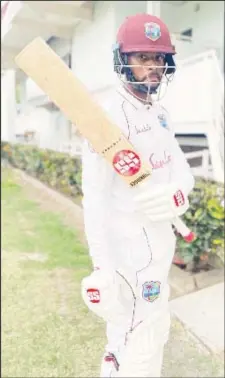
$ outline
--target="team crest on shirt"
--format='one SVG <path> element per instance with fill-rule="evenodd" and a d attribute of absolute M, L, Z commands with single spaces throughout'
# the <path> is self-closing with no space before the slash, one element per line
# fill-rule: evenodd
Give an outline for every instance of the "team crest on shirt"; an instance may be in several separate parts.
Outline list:
<path fill-rule="evenodd" d="M 161 32 L 160 27 L 157 23 L 151 22 L 150 23 L 146 23 L 144 26 L 145 30 L 145 36 L 149 39 L 155 42 L 156 41 L 161 37 Z"/>
<path fill-rule="evenodd" d="M 168 126 L 167 121 L 167 120 L 164 114 L 159 114 L 158 117 L 159 121 L 161 126 L 165 128 Z"/>
<path fill-rule="evenodd" d="M 148 302 L 153 302 L 158 298 L 160 294 L 160 290 L 161 282 L 159 281 L 152 281 L 148 282 L 145 282 L 143 285 L 143 289 L 142 293 L 143 299 L 147 301 Z"/>

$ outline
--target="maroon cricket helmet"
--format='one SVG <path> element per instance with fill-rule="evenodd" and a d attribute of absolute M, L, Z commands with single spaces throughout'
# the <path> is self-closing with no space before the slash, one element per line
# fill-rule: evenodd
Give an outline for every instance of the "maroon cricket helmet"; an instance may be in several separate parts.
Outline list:
<path fill-rule="evenodd" d="M 117 34 L 117 42 L 119 45 L 121 53 L 144 52 L 158 52 L 175 55 L 176 53 L 175 49 L 171 42 L 170 34 L 168 29 L 164 22 L 157 17 L 149 14 L 136 14 L 136 15 L 127 17 L 124 22 L 120 27 Z"/>

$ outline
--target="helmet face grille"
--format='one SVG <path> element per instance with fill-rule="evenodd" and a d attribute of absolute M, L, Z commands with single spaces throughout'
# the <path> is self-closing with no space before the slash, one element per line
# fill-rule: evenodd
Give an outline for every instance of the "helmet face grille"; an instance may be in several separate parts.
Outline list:
<path fill-rule="evenodd" d="M 114 58 L 114 70 L 117 74 L 122 84 L 126 87 L 133 88 L 136 94 L 138 92 L 142 94 L 141 99 L 143 102 L 143 94 L 146 94 L 146 102 L 150 94 L 151 95 L 155 95 L 155 100 L 160 100 L 162 97 L 162 92 L 165 96 L 165 89 L 163 92 L 163 88 L 167 87 L 168 83 L 172 81 L 174 74 L 176 69 L 172 54 L 165 54 L 165 65 L 159 68 L 163 68 L 164 73 L 161 79 L 158 83 L 148 81 L 138 82 L 135 77 L 132 70 L 133 66 L 128 64 L 128 58 L 129 54 L 120 52 L 119 44 L 118 46 L 113 50 Z M 143 69 L 143 73 L 147 69 L 146 65 L 145 67 L 140 65 Z M 157 70 L 160 66 L 151 67 Z"/>

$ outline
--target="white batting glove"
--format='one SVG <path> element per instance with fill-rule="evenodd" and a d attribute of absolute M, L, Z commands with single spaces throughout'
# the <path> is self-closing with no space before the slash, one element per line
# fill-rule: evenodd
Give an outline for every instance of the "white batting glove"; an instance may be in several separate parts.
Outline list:
<path fill-rule="evenodd" d="M 82 298 L 89 309 L 95 313 L 98 316 L 104 319 L 105 321 L 114 323 L 115 324 L 120 324 L 120 317 L 124 315 L 125 311 L 125 308 L 121 302 L 120 295 L 120 287 L 116 273 L 108 270 L 96 269 L 87 277 L 82 280 L 81 287 Z"/>
<path fill-rule="evenodd" d="M 150 188 L 148 182 L 140 185 L 140 192 L 133 197 L 136 203 L 136 209 L 146 214 L 150 221 L 155 222 L 171 221 L 175 218 L 185 213 L 189 207 L 189 202 L 188 198 L 185 194 L 181 187 L 178 183 L 165 184 L 161 184 L 156 187 Z"/>

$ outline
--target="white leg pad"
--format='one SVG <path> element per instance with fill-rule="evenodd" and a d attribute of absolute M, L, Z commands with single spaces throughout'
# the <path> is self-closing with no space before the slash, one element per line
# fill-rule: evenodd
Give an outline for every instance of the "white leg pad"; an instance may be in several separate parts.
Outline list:
<path fill-rule="evenodd" d="M 129 334 L 126 346 L 120 357 L 120 365 L 119 370 L 115 375 L 115 377 L 160 377 L 160 375 L 162 364 L 164 346 L 168 339 L 170 326 L 170 315 L 168 312 L 161 315 L 159 319 L 155 321 L 150 317 L 146 319 Z"/>

